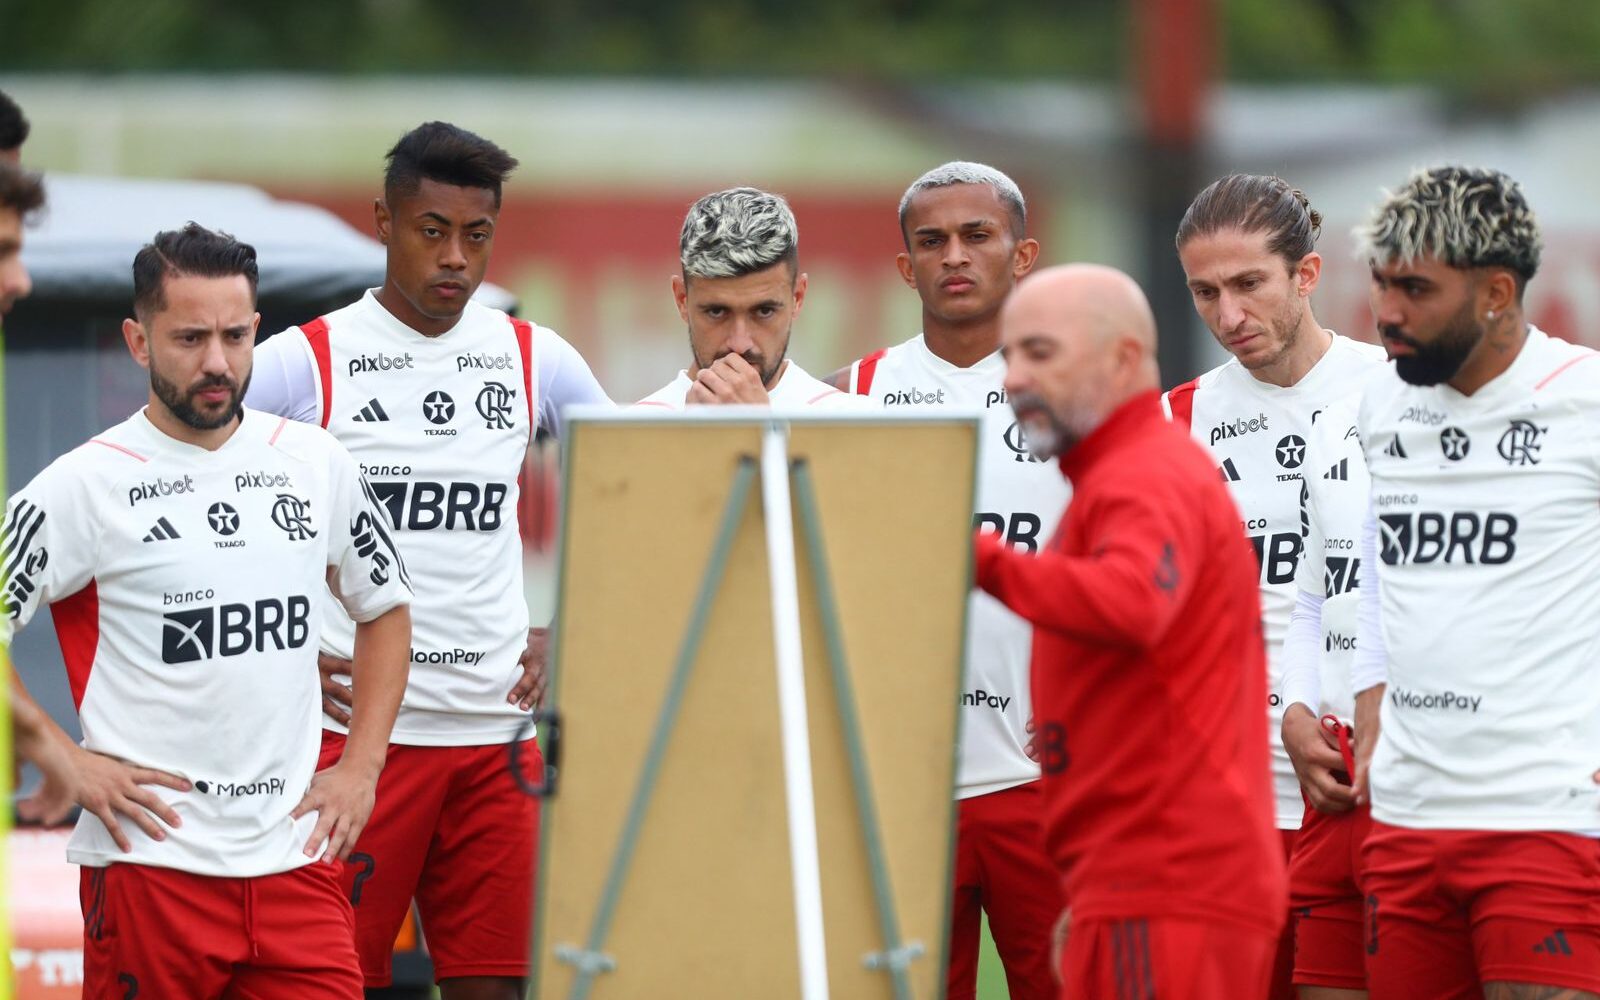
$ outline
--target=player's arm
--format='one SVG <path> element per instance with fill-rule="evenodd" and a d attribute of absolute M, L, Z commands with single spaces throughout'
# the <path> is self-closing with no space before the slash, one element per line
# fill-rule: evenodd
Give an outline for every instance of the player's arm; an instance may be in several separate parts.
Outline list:
<path fill-rule="evenodd" d="M 988 531 L 976 535 L 977 584 L 1036 626 L 1094 641 L 1147 649 L 1165 635 L 1192 584 L 1195 568 L 1203 556 L 1190 515 L 1169 505 L 1169 499 L 1133 488 L 1094 499 L 1096 509 L 1089 513 L 1093 541 L 1087 556 L 1067 556 L 1049 549 L 1032 556 L 1012 550 Z"/>
<path fill-rule="evenodd" d="M 259 344 L 253 352 L 251 380 L 244 399 L 245 405 L 254 409 L 287 417 L 300 422 L 321 423 L 319 395 L 313 359 L 303 333 L 295 326 Z"/>
<path fill-rule="evenodd" d="M 291 815 L 296 818 L 316 810 L 319 819 L 303 851 L 310 857 L 321 851 L 323 861 L 346 860 L 373 809 L 377 780 L 386 758 L 388 743 L 409 673 L 411 626 L 409 611 L 411 588 L 406 568 L 383 520 L 381 505 L 343 447 L 334 454 L 332 495 L 334 533 L 329 540 L 328 588 L 357 624 L 352 669 L 353 707 L 344 753 L 335 765 L 314 775 L 309 789 Z"/>
<path fill-rule="evenodd" d="M 1284 643 L 1282 693 L 1286 707 L 1281 719 L 1281 737 L 1299 781 L 1313 807 L 1325 813 L 1341 813 L 1353 807 L 1353 793 L 1333 775 L 1345 769 L 1344 759 L 1338 748 L 1337 735 L 1323 725 L 1319 712 L 1321 701 L 1322 614 L 1324 595 L 1325 546 L 1315 496 L 1302 481 L 1301 494 L 1301 523 L 1306 526 L 1305 547 L 1297 568 L 1297 593 Z"/>
<path fill-rule="evenodd" d="M 1354 729 L 1356 772 L 1352 777 L 1354 795 L 1358 803 L 1369 801 L 1368 771 L 1380 734 L 1380 708 L 1386 692 L 1388 659 L 1381 624 L 1381 601 L 1377 554 L 1377 520 L 1370 506 L 1363 524 L 1361 544 L 1361 570 L 1364 580 L 1359 593 L 1356 652 L 1351 669 L 1351 688 L 1355 695 Z"/>

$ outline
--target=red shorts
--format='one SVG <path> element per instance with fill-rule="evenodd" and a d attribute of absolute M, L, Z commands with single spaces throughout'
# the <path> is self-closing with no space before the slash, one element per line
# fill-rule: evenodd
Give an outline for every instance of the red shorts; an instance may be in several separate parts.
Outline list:
<path fill-rule="evenodd" d="M 80 870 L 80 902 L 85 921 L 83 997 L 183 998 L 189 1000 L 361 1000 L 362 981 L 353 944 L 353 913 L 338 883 L 339 865 L 316 862 L 284 873 L 248 878 L 204 876 L 170 869 L 125 863 Z"/>
<path fill-rule="evenodd" d="M 1073 918 L 1063 960 L 1061 1000 L 1265 1000 L 1272 971 L 1277 935 L 1225 922 L 1173 918 L 1093 919 Z"/>
<path fill-rule="evenodd" d="M 975 997 L 981 913 L 987 912 L 992 936 L 1005 969 L 1011 1000 L 1049 1000 L 1057 989 L 1050 963 L 1050 933 L 1064 906 L 1059 875 L 1042 849 L 1040 785 L 1037 781 L 961 800 L 957 804 L 957 831 L 950 959 L 947 977 L 947 1000 L 971 1000 Z"/>
<path fill-rule="evenodd" d="M 1269 1000 L 1296 1000 L 1296 993 L 1293 983 L 1295 960 L 1295 938 L 1294 923 L 1291 912 L 1277 938 L 1273 956 L 1268 995 Z M 1279 829 L 1285 861 L 1292 857 L 1299 834 L 1297 830 Z"/>
<path fill-rule="evenodd" d="M 1366 989 L 1365 940 L 1363 936 L 1364 896 L 1359 880 L 1361 847 L 1371 827 L 1370 807 L 1364 805 L 1342 814 L 1325 814 L 1308 805 L 1289 868 L 1291 911 L 1295 933 L 1294 984 L 1360 991 Z"/>
<path fill-rule="evenodd" d="M 1566 833 L 1415 830 L 1374 822 L 1362 853 L 1362 881 L 1367 894 L 1366 948 L 1371 1000 L 1481 998 L 1481 983 L 1510 981 L 1600 993 L 1600 840 Z"/>
<path fill-rule="evenodd" d="M 507 744 L 458 747 L 391 745 L 377 788 L 375 808 L 345 868 L 344 886 L 355 908 L 357 952 L 368 988 L 390 984 L 393 944 L 414 897 L 436 980 L 467 976 L 528 977 L 538 806 L 512 779 Z M 324 731 L 319 769 L 333 765 L 343 751 L 344 736 Z M 529 739 L 523 746 L 536 768 L 540 757 L 537 743 Z"/>

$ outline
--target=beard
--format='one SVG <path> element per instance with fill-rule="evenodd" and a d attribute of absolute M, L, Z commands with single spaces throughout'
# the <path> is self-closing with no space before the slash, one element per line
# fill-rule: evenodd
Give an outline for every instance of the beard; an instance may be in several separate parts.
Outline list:
<path fill-rule="evenodd" d="M 1088 401 L 1077 401 L 1067 405 L 1059 412 L 1053 409 L 1039 395 L 1024 392 L 1011 396 L 1010 401 L 1028 449 L 1035 459 L 1045 461 L 1064 454 L 1079 444 L 1099 426 L 1103 419 L 1093 403 Z"/>
<path fill-rule="evenodd" d="M 786 336 L 782 347 L 776 357 L 770 360 L 761 352 L 753 348 L 743 352 L 739 352 L 739 356 L 758 372 L 764 387 L 770 389 L 786 357 L 788 337 Z M 722 350 L 715 353 L 709 360 L 696 356 L 695 360 L 698 369 L 708 368 L 717 361 L 735 352 L 728 350 Z"/>
<path fill-rule="evenodd" d="M 1298 299 L 1292 299 L 1286 303 L 1282 313 L 1268 321 L 1267 332 L 1277 345 L 1271 354 L 1245 362 L 1242 358 L 1240 363 L 1248 370 L 1254 371 L 1270 367 L 1281 361 L 1297 344 L 1300 334 L 1300 323 L 1302 316 L 1303 307 Z"/>
<path fill-rule="evenodd" d="M 202 431 L 214 430 L 225 426 L 241 415 L 243 397 L 250 383 L 249 373 L 241 384 L 224 375 L 202 377 L 186 389 L 180 389 L 177 384 L 160 374 L 152 362 L 150 370 L 151 387 L 160 401 L 180 422 L 195 430 Z M 218 387 L 230 389 L 230 399 L 213 413 L 202 411 L 194 402 L 194 398 L 199 392 Z"/>
<path fill-rule="evenodd" d="M 1397 342 L 1411 347 L 1415 353 L 1394 358 L 1397 376 L 1409 384 L 1419 386 L 1433 386 L 1447 381 L 1456 375 L 1484 335 L 1484 330 L 1475 318 L 1471 302 L 1467 302 L 1430 342 L 1425 343 L 1411 337 L 1395 326 L 1379 326 L 1379 333 L 1384 340 Z"/>

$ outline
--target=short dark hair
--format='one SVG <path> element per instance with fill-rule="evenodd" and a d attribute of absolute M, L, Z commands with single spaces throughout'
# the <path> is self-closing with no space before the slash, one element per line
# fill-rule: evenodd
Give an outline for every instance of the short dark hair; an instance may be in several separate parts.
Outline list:
<path fill-rule="evenodd" d="M 148 316 L 165 308 L 164 280 L 168 276 L 228 277 L 242 275 L 247 279 L 254 300 L 258 284 L 258 268 L 255 248 L 224 232 L 210 230 L 192 221 L 181 229 L 160 232 L 136 254 L 133 265 L 135 315 L 143 322 Z"/>
<path fill-rule="evenodd" d="M 518 160 L 493 142 L 449 123 L 434 121 L 419 126 L 404 135 L 386 154 L 387 166 L 384 179 L 385 196 L 389 201 L 415 193 L 424 179 L 452 186 L 487 189 L 493 191 L 495 206 L 500 206 L 503 183 L 518 165 Z"/>
<path fill-rule="evenodd" d="M 0 92 L 0 151 L 10 151 L 20 148 L 30 133 L 30 124 L 17 103 L 4 92 Z"/>
<path fill-rule="evenodd" d="M 1176 234 L 1176 245 L 1179 250 L 1193 238 L 1231 229 L 1247 233 L 1267 233 L 1269 252 L 1282 258 L 1290 268 L 1313 251 L 1323 217 L 1310 206 L 1305 194 L 1280 177 L 1234 173 L 1219 179 L 1201 191 L 1186 211 Z"/>
<path fill-rule="evenodd" d="M 45 205 L 45 189 L 40 175 L 0 162 L 0 208 L 14 211 L 23 219 Z"/>

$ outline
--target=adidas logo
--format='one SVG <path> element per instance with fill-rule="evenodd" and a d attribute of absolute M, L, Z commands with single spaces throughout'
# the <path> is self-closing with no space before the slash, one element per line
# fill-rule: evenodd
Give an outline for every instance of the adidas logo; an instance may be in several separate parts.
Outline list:
<path fill-rule="evenodd" d="M 167 518 L 161 517 L 142 540 L 146 543 L 180 538 L 180 534 Z"/>
<path fill-rule="evenodd" d="M 1231 458 L 1225 460 L 1218 468 L 1219 475 L 1224 482 L 1238 482 L 1241 478 Z"/>
<path fill-rule="evenodd" d="M 353 419 L 359 422 L 386 422 L 390 419 L 378 399 L 370 399 L 367 405 L 363 407 Z"/>
<path fill-rule="evenodd" d="M 1564 930 L 1556 929 L 1552 936 L 1547 936 L 1542 943 L 1533 946 L 1532 951 L 1539 954 L 1572 956 L 1573 952 L 1567 940 Z"/>
<path fill-rule="evenodd" d="M 1326 480 L 1344 481 L 1348 481 L 1349 477 L 1348 472 L 1348 458 L 1342 459 L 1327 471 L 1322 478 Z"/>
<path fill-rule="evenodd" d="M 1384 453 L 1390 457 L 1403 458 L 1407 458 L 1408 456 L 1397 434 L 1396 434 L 1390 444 L 1384 449 Z"/>

